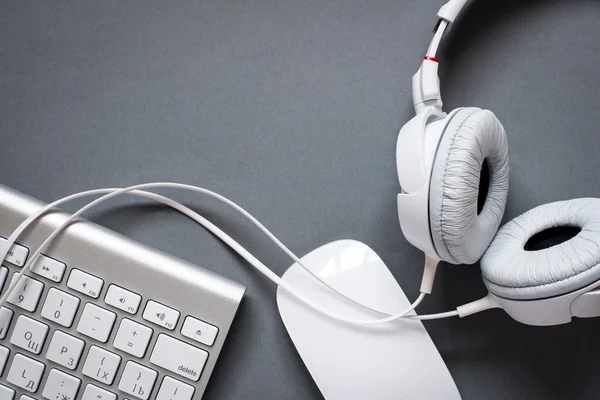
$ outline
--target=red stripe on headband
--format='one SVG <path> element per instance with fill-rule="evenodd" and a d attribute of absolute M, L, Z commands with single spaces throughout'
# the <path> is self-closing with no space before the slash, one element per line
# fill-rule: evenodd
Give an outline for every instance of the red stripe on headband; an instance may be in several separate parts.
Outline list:
<path fill-rule="evenodd" d="M 428 56 L 426 56 L 425 55 L 424 60 L 434 61 L 433 62 L 439 63 L 439 60 L 437 58 Z"/>

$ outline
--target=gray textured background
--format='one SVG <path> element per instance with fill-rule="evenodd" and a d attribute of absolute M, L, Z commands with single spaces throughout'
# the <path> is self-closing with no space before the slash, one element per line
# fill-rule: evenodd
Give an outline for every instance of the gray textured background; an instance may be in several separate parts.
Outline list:
<path fill-rule="evenodd" d="M 0 182 L 46 201 L 87 188 L 128 185 L 144 181 L 171 180 L 207 186 L 243 204 L 300 255 L 337 238 L 354 238 L 368 243 L 383 257 L 411 299 L 417 296 L 423 256 L 404 240 L 396 220 L 395 197 L 397 191 L 394 152 L 397 131 L 411 116 L 410 79 L 424 53 L 441 0 L 292 0 L 72 1 L 60 2 L 5 0 L 0 3 Z M 511 190 L 505 220 L 543 202 L 582 196 L 599 196 L 599 95 L 598 52 L 600 1 L 478 1 L 454 32 L 441 55 L 445 108 L 476 105 L 493 110 L 504 124 L 510 143 Z M 206 232 L 176 214 L 159 207 L 134 207 L 129 203 L 117 202 L 90 215 L 90 219 L 250 286 L 206 395 L 205 399 L 320 399 L 320 394 L 295 351 L 276 312 L 273 287 Z M 564 326 L 537 328 L 517 324 L 498 310 L 469 318 L 425 323 L 465 399 L 595 399 L 600 389 L 599 320 L 579 320 Z M 219 222 L 280 274 L 291 262 L 245 221 L 214 201 L 179 192 L 176 196 Z M 420 312 L 443 312 L 485 293 L 478 267 L 443 266 L 440 271 L 433 296 L 420 308 Z"/>

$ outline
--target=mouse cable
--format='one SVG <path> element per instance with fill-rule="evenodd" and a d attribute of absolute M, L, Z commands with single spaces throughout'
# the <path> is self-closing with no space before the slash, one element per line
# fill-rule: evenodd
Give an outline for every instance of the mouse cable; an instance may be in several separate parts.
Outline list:
<path fill-rule="evenodd" d="M 338 321 L 355 324 L 368 325 L 380 324 L 401 318 L 420 319 L 430 319 L 445 318 L 460 315 L 458 310 L 446 313 L 426 315 L 414 315 L 406 316 L 424 299 L 424 293 L 406 310 L 401 313 L 380 319 L 368 320 L 357 320 L 341 317 L 328 311 L 313 303 L 298 292 L 280 277 L 263 264 L 237 242 L 209 221 L 187 207 L 173 200 L 153 193 L 143 192 L 139 189 L 156 188 L 179 188 L 207 194 L 224 202 L 240 212 L 256 225 L 272 240 L 300 265 L 323 284 L 341 296 L 363 307 L 370 309 L 332 288 L 309 270 L 302 262 L 269 231 L 245 210 L 230 200 L 209 190 L 189 185 L 173 183 L 163 183 L 159 182 L 132 186 L 127 188 L 117 189 L 100 189 L 83 192 L 67 196 L 48 205 L 24 221 L 9 237 L 2 252 L 0 252 L 0 259 L 4 260 L 9 250 L 22 232 L 38 218 L 52 208 L 68 201 L 87 196 L 105 193 L 105 195 L 89 203 L 68 218 L 42 243 L 19 273 L 16 280 L 12 281 L 6 293 L 0 299 L 0 306 L 5 303 L 26 272 L 37 259 L 42 251 L 52 242 L 57 235 L 84 212 L 101 203 L 113 197 L 126 193 L 144 197 L 161 202 L 183 213 L 205 227 L 236 251 L 261 273 L 303 303 L 312 309 Z"/>

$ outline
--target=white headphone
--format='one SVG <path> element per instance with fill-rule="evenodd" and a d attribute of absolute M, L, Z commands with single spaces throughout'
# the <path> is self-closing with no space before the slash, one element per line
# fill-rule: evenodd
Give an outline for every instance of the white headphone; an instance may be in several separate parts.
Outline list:
<path fill-rule="evenodd" d="M 552 325 L 570 322 L 572 316 L 583 317 L 600 316 L 600 291 L 592 290 L 600 286 L 600 199 L 589 198 L 558 202 L 540 206 L 516 218 L 498 230 L 507 200 L 509 176 L 507 137 L 503 127 L 492 112 L 478 108 L 458 108 L 447 114 L 443 112 L 436 55 L 440 42 L 469 0 L 451 0 L 438 11 L 439 21 L 427 53 L 412 81 L 413 104 L 417 115 L 401 128 L 397 144 L 397 167 L 401 190 L 398 196 L 398 212 L 402 231 L 409 242 L 424 252 L 427 258 L 425 277 L 421 290 L 430 293 L 437 262 L 444 261 L 453 264 L 472 264 L 480 259 L 482 276 L 492 298 L 514 319 L 531 325 Z M 572 237 L 565 241 L 543 249 L 530 248 L 529 242 L 559 231 Z"/>
<path fill-rule="evenodd" d="M 570 322 L 572 316 L 583 317 L 600 316 L 600 199 L 579 199 L 554 203 L 538 207 L 509 222 L 496 233 L 503 215 L 508 191 L 508 146 L 505 131 L 492 112 L 475 108 L 460 108 L 448 114 L 443 112 L 437 72 L 438 62 L 435 56 L 442 38 L 469 0 L 451 0 L 438 11 L 439 20 L 432 42 L 421 66 L 413 78 L 413 100 L 417 115 L 400 130 L 397 147 L 397 168 L 402 191 L 398 196 L 398 211 L 402 230 L 408 241 L 423 251 L 426 259 L 420 296 L 405 310 L 393 315 L 371 308 L 340 292 L 311 271 L 298 257 L 247 211 L 223 196 L 204 188 L 177 183 L 159 182 L 120 188 L 97 189 L 74 194 L 52 202 L 21 223 L 0 248 L 0 260 L 4 260 L 15 242 L 26 229 L 54 207 L 75 199 L 91 196 L 103 195 L 82 207 L 57 227 L 31 255 L 0 299 L 0 306 L 4 304 L 44 249 L 81 214 L 101 203 L 123 194 L 140 196 L 161 202 L 185 214 L 212 232 L 237 252 L 262 274 L 313 310 L 340 322 L 363 325 L 384 324 L 401 318 L 425 320 L 466 316 L 491 308 L 502 307 L 514 320 L 533 325 L 552 325 Z M 383 316 L 375 319 L 357 320 L 341 315 L 315 303 L 281 278 L 224 232 L 203 217 L 176 201 L 144 190 L 158 188 L 182 189 L 208 195 L 229 205 L 246 217 L 297 263 L 322 284 L 349 301 Z M 480 259 L 483 278 L 490 293 L 483 298 L 442 313 L 416 316 L 413 311 L 431 291 L 437 265 L 441 260 L 454 264 L 473 263 Z M 537 250 L 528 246 L 532 239 L 561 226 L 573 235 L 570 239 L 554 246 Z"/>

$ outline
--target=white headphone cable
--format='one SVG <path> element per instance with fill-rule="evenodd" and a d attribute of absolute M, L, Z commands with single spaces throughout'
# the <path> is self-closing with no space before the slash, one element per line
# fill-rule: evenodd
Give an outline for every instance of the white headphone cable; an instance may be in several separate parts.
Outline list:
<path fill-rule="evenodd" d="M 150 192 L 146 192 L 129 188 L 123 189 L 108 188 L 87 191 L 74 194 L 58 200 L 47 205 L 31 216 L 19 226 L 7 240 L 5 251 L 9 248 L 29 225 L 52 208 L 69 201 L 88 196 L 100 194 L 113 193 L 112 195 L 90 206 L 96 205 L 118 195 L 127 193 L 153 199 L 163 203 L 187 215 L 213 233 L 236 251 L 257 268 L 266 276 L 272 280 L 279 277 L 257 260 L 252 260 L 248 259 L 253 256 L 228 235 L 213 224 L 192 210 L 173 200 Z M 231 201 L 231 206 L 243 213 L 247 213 L 253 223 L 263 230 L 281 248 L 293 259 L 297 262 L 315 278 L 335 293 L 356 304 L 362 307 L 384 315 L 390 315 L 362 304 L 331 287 L 317 275 L 308 269 L 296 255 L 284 245 L 267 229 L 242 208 Z M 31 264 L 33 264 L 38 255 L 34 253 L 30 258 Z M 4 304 L 3 302 L 8 295 L 5 293 L 4 297 L 0 299 L 0 304 Z M 158 185 L 164 187 L 163 183 L 151 184 L 154 186 Z M 416 307 L 422 299 L 418 299 L 418 303 L 414 305 Z M 197 189 L 210 192 L 205 189 L 197 188 Z M 215 192 L 211 194 L 218 196 Z M 229 200 L 224 198 L 220 200 Z M 256 263 L 261 266 L 257 267 Z M 17 276 L 20 278 L 21 274 Z M 179 184 L 173 184 L 179 186 Z"/>
<path fill-rule="evenodd" d="M 96 205 L 118 195 L 134 191 L 139 188 L 158 187 L 172 187 L 188 189 L 208 194 L 225 202 L 244 214 L 250 216 L 251 221 L 258 225 L 262 230 L 266 230 L 270 236 L 274 236 L 244 210 L 229 200 L 213 192 L 204 189 L 186 185 L 171 183 L 155 183 L 153 184 L 137 185 L 129 188 L 121 189 L 101 189 L 79 193 L 63 198 L 48 205 L 24 222 L 9 238 L 9 242 L 5 244 L 5 250 L 9 247 L 23 230 L 39 216 L 54 207 L 67 201 L 100 192 L 109 194 L 93 201 L 79 210 L 54 231 L 38 249 L 33 253 L 28 262 L 19 273 L 16 281 L 12 282 L 8 290 L 0 300 L 0 305 L 4 303 L 25 272 L 28 271 L 39 255 L 63 229 L 84 212 Z M 182 212 L 211 231 L 236 251 L 262 273 L 276 284 L 282 287 L 303 302 L 307 303 L 306 299 L 299 298 L 298 294 L 289 288 L 287 284 L 234 240 L 213 224 L 190 209 L 170 199 L 151 193 L 138 193 L 133 194 L 142 195 L 164 203 Z M 376 323 L 382 323 L 402 317 L 413 310 L 422 300 L 425 295 L 421 295 L 410 308 L 399 314 L 384 319 Z M 353 302 L 366 308 L 370 309 L 333 289 L 336 293 Z M 366 321 L 353 321 L 359 324 L 366 324 Z M 328 287 L 319 277 L 311 274 Z M 329 317 L 336 318 L 336 316 L 326 312 Z M 284 245 L 276 239 L 277 244 Z M 308 305 L 315 309 L 314 305 Z M 288 249 L 291 254 L 297 259 Z M 315 310 L 321 312 L 322 310 Z"/>
<path fill-rule="evenodd" d="M 459 315 L 457 310 L 446 313 L 405 317 L 409 313 L 421 302 L 425 295 L 424 293 L 406 310 L 401 313 L 380 319 L 370 320 L 353 320 L 333 314 L 308 300 L 298 293 L 277 275 L 253 256 L 234 240 L 213 224 L 190 209 L 172 200 L 153 193 L 142 192 L 138 189 L 163 187 L 185 189 L 210 195 L 226 203 L 241 213 L 257 226 L 296 262 L 308 271 L 306 266 L 269 231 L 245 210 L 230 200 L 218 194 L 205 189 L 189 185 L 173 183 L 151 183 L 120 189 L 101 189 L 83 192 L 68 196 L 50 204 L 27 219 L 11 234 L 0 256 L 2 260 L 18 236 L 34 221 L 50 209 L 65 202 L 81 197 L 104 193 L 108 193 L 84 206 L 57 228 L 34 253 L 20 272 L 16 280 L 11 283 L 8 290 L 0 300 L 0 305 L 4 303 L 18 283 L 26 271 L 28 271 L 39 255 L 63 229 L 84 212 L 100 203 L 124 193 L 129 193 L 159 201 L 172 207 L 185 214 L 209 230 L 226 243 L 243 257 L 261 273 L 309 307 L 331 318 L 348 323 L 366 325 L 371 325 L 389 322 L 403 317 L 413 319 L 429 319 L 444 318 Z M 311 274 L 322 283 L 344 298 L 348 297 L 330 287 L 315 274 Z M 356 303 L 353 299 L 348 299 Z"/>

